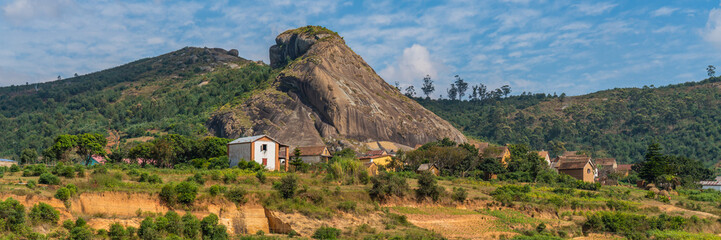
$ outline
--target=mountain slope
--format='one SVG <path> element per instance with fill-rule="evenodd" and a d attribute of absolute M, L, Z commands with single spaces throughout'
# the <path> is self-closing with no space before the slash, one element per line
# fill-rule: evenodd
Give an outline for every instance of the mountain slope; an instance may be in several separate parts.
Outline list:
<path fill-rule="evenodd" d="M 448 123 L 401 93 L 378 76 L 375 72 L 361 57 L 354 53 L 336 33 L 321 27 L 309 26 L 284 32 L 276 38 L 276 44 L 270 48 L 271 66 L 281 70 L 276 80 L 277 90 L 268 90 L 258 94 L 240 106 L 230 106 L 214 115 L 209 124 L 221 136 L 233 137 L 263 133 L 271 135 L 293 146 L 355 141 L 382 140 L 413 146 L 446 137 L 459 142 L 466 142 L 464 135 Z"/>
<path fill-rule="evenodd" d="M 652 141 L 659 141 L 668 153 L 692 157 L 703 161 L 709 166 L 719 161 L 721 154 L 721 78 L 713 78 L 697 83 L 689 83 L 656 88 L 629 88 L 608 90 L 575 97 L 549 97 L 543 94 L 518 96 L 497 100 L 478 102 L 416 99 L 424 106 L 450 122 L 470 136 L 501 144 L 508 143 L 522 143 L 529 144 L 537 149 L 556 150 L 563 142 L 567 150 L 587 150 L 597 156 L 615 157 L 624 162 L 631 163 L 642 159 L 648 145 Z"/>
<path fill-rule="evenodd" d="M 158 134 L 173 133 L 188 135 L 207 135 L 208 131 L 203 124 L 209 117 L 210 111 L 244 96 L 257 89 L 270 87 L 271 71 L 269 66 L 256 63 L 237 57 L 237 53 L 220 49 L 196 48 L 189 47 L 160 56 L 140 60 L 111 69 L 63 80 L 38 84 L 0 88 L 0 137 L 0 157 L 15 157 L 25 148 L 32 148 L 41 151 L 49 145 L 54 137 L 60 134 L 73 134 L 91 132 L 112 135 L 111 141 L 141 137 L 150 138 Z"/>

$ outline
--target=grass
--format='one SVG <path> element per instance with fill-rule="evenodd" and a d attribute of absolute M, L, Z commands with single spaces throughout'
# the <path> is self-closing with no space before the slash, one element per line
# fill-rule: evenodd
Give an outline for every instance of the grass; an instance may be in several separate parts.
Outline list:
<path fill-rule="evenodd" d="M 393 211 L 400 214 L 408 214 L 431 215 L 467 215 L 480 214 L 474 211 L 462 209 L 453 208 L 449 207 L 417 207 L 419 208 L 410 207 L 396 206 L 391 208 Z"/>
<path fill-rule="evenodd" d="M 500 231 L 511 231 L 519 229 L 517 228 L 510 229 L 510 226 L 520 226 L 524 228 L 534 227 L 543 221 L 528 216 L 516 210 L 512 209 L 495 210 L 487 209 L 481 209 L 476 212 L 486 215 L 492 216 L 496 218 L 495 223 L 495 228 Z"/>
<path fill-rule="evenodd" d="M 713 234 L 707 233 L 692 233 L 680 231 L 669 230 L 661 231 L 657 230 L 653 230 L 648 232 L 649 234 L 657 239 L 665 239 L 688 240 L 702 240 L 721 239 L 721 237 Z"/>

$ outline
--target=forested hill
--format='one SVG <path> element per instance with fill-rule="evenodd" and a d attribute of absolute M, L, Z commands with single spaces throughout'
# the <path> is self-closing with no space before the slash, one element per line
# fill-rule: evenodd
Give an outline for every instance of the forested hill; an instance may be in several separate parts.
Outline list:
<path fill-rule="evenodd" d="M 236 99 L 249 95 L 251 91 L 268 87 L 271 82 L 271 70 L 269 66 L 237 57 L 237 51 L 219 49 L 186 47 L 180 50 L 159 56 L 140 60 L 114 68 L 86 75 L 45 83 L 0 88 L 0 158 L 16 158 L 23 149 L 30 148 L 41 151 L 50 145 L 54 137 L 61 134 L 100 133 L 110 138 L 111 142 L 121 134 L 124 140 L 139 137 L 152 137 L 159 134 L 174 133 L 191 136 L 206 135 L 208 130 L 204 125 L 213 110 Z"/>
<path fill-rule="evenodd" d="M 567 150 L 584 150 L 598 157 L 614 157 L 624 163 L 633 163 L 642 159 L 649 143 L 657 140 L 668 154 L 680 155 L 698 159 L 710 166 L 721 160 L 721 78 L 712 78 L 699 82 L 693 82 L 656 88 L 628 88 L 607 90 L 581 96 L 567 97 L 553 97 L 542 94 L 525 95 L 479 101 L 435 100 L 416 98 L 419 103 L 456 126 L 469 136 L 499 144 L 512 143 L 527 143 L 536 149 L 545 149 L 557 153 L 564 145 Z"/>

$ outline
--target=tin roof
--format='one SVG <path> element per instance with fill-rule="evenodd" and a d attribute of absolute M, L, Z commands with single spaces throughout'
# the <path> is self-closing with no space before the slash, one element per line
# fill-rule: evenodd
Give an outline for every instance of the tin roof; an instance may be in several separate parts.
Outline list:
<path fill-rule="evenodd" d="M 16 161 L 8 159 L 0 159 L 0 162 L 16 162 Z"/>
<path fill-rule="evenodd" d="M 246 137 L 239 138 L 234 140 L 227 144 L 232 144 L 247 143 L 254 142 L 261 138 L 266 137 L 279 144 L 281 143 L 269 136 L 265 135 L 258 135 L 254 136 Z"/>

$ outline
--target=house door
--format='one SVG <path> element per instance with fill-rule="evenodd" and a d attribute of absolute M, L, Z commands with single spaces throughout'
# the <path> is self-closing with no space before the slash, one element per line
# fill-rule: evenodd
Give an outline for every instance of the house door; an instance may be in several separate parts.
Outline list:
<path fill-rule="evenodd" d="M 267 158 L 262 158 L 262 164 L 263 166 L 267 166 Z"/>

